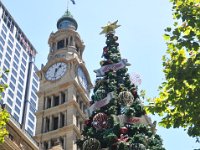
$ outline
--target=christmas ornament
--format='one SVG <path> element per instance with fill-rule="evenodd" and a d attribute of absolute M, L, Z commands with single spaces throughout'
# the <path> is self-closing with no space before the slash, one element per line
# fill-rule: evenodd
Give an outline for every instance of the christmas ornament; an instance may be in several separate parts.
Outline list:
<path fill-rule="evenodd" d="M 110 49 L 111 51 L 112 52 L 117 52 L 118 50 L 116 46 L 114 46 Z"/>
<path fill-rule="evenodd" d="M 130 149 L 133 150 L 146 150 L 145 146 L 142 144 L 138 143 L 134 143 L 130 145 Z"/>
<path fill-rule="evenodd" d="M 137 86 L 140 85 L 142 81 L 140 75 L 137 73 L 133 73 L 130 78 L 131 82 L 135 85 Z"/>
<path fill-rule="evenodd" d="M 84 121 L 85 126 L 86 125 L 88 125 L 92 122 L 88 119 Z"/>
<path fill-rule="evenodd" d="M 104 87 L 100 87 L 95 93 L 96 99 L 99 100 L 100 100 L 106 97 L 106 91 L 102 88 Z"/>
<path fill-rule="evenodd" d="M 93 71 L 95 72 L 97 77 L 104 76 L 106 72 L 111 71 L 109 70 L 113 70 L 117 71 L 117 70 L 125 68 L 125 66 L 130 66 L 130 63 L 128 63 L 127 59 L 121 59 L 121 61 L 117 63 L 107 65 L 104 63 L 102 67 L 99 69 Z M 109 62 L 109 61 L 110 60 L 106 61 Z M 111 63 L 113 63 L 112 60 Z M 126 69 L 127 71 L 127 68 Z"/>
<path fill-rule="evenodd" d="M 134 99 L 136 99 L 140 97 L 138 96 L 136 88 L 131 88 L 131 92 L 134 97 Z"/>
<path fill-rule="evenodd" d="M 118 40 L 118 36 L 114 36 L 113 38 L 116 42 Z"/>
<path fill-rule="evenodd" d="M 121 133 L 120 138 L 117 139 L 118 142 L 127 142 L 129 139 L 128 135 L 124 135 L 122 134 Z"/>
<path fill-rule="evenodd" d="M 83 146 L 83 150 L 100 150 L 101 146 L 100 142 L 96 139 L 94 138 L 89 138 L 91 139 L 86 139 L 88 140 L 84 141 Z"/>
<path fill-rule="evenodd" d="M 109 50 L 107 46 L 103 48 L 103 52 L 102 57 L 105 57 L 107 60 L 109 58 L 108 51 Z"/>
<path fill-rule="evenodd" d="M 118 44 L 116 41 L 115 46 L 119 46 L 119 42 Z"/>
<path fill-rule="evenodd" d="M 120 25 L 117 25 L 118 20 L 112 23 L 109 22 L 106 26 L 102 27 L 103 30 L 102 31 L 100 34 L 108 34 L 110 32 L 114 32 L 116 28 L 120 27 Z"/>
<path fill-rule="evenodd" d="M 104 113 L 100 113 L 96 114 L 93 118 L 93 125 L 97 130 L 101 130 L 107 128 L 108 124 L 108 116 Z"/>
<path fill-rule="evenodd" d="M 93 112 L 94 111 L 97 109 L 99 109 L 104 106 L 108 104 L 113 97 L 114 99 L 114 94 L 115 93 L 111 92 L 106 95 L 108 96 L 103 99 L 96 102 L 92 105 L 89 107 L 88 112 L 89 117 Z"/>
<path fill-rule="evenodd" d="M 118 97 L 120 102 L 122 102 L 127 106 L 133 105 L 132 104 L 134 100 L 134 98 L 132 94 L 133 93 L 131 93 L 128 91 L 123 91 L 119 93 Z"/>
<path fill-rule="evenodd" d="M 112 149 L 110 150 L 117 150 L 117 144 L 113 144 L 112 147 Z"/>
<path fill-rule="evenodd" d="M 126 127 L 121 127 L 120 130 L 121 135 L 122 134 L 126 134 L 128 132 L 128 128 Z"/>
<path fill-rule="evenodd" d="M 106 35 L 107 38 L 111 38 L 115 35 L 113 33 L 109 33 L 107 34 Z"/>
<path fill-rule="evenodd" d="M 88 102 L 90 103 L 90 106 L 94 103 L 93 98 L 94 100 L 94 96 L 93 95 L 92 101 Z"/>

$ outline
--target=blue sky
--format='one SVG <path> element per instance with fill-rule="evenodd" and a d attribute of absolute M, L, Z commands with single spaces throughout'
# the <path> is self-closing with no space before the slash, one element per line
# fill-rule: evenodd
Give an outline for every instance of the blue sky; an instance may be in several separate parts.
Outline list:
<path fill-rule="evenodd" d="M 69 4 L 69 9 L 79 25 L 78 30 L 79 33 L 86 46 L 83 57 L 86 63 L 92 81 L 95 81 L 95 73 L 92 71 L 100 67 L 99 63 L 101 59 L 102 49 L 105 45 L 105 35 L 99 35 L 102 26 L 104 26 L 108 21 L 112 22 L 118 20 L 121 27 L 116 30 L 116 33 L 119 37 L 119 47 L 123 58 L 127 58 L 132 65 L 129 68 L 129 73 L 137 72 L 141 75 L 142 81 L 140 88 L 146 90 L 148 97 L 155 97 L 158 93 L 157 89 L 159 85 L 163 80 L 164 78 L 162 70 L 162 63 L 161 59 L 166 50 L 166 46 L 162 37 L 165 27 L 172 25 L 171 4 L 166 0 L 149 0 L 143 1 L 137 0 L 102 0 L 96 1 L 92 0 L 80 1 L 76 0 L 76 5 Z M 67 0 L 11 0 L 2 0 L 2 1 L 13 17 L 32 43 L 38 52 L 36 59 L 36 65 L 40 68 L 41 64 L 45 64 L 47 61 L 47 56 L 49 51 L 48 40 L 50 33 L 57 30 L 56 27 L 57 20 L 63 15 L 67 8 Z M 157 133 L 162 136 L 166 150 L 191 150 L 200 147 L 199 144 L 195 144 L 195 139 L 190 138 L 182 129 L 164 129 L 160 127 L 157 127 Z M 158 117 L 152 117 L 153 120 L 158 120 Z"/>

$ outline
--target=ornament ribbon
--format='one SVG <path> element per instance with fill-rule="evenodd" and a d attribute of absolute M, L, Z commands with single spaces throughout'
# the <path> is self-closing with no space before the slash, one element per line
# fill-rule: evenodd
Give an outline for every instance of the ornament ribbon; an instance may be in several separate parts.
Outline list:
<path fill-rule="evenodd" d="M 109 70 L 113 70 L 116 71 L 125 67 L 126 66 L 130 66 L 130 65 L 127 60 L 128 59 L 123 59 L 119 62 L 114 64 L 106 65 L 100 68 L 100 69 L 94 70 L 94 72 L 95 72 L 97 77 L 104 76 L 106 72 L 111 71 Z"/>
<path fill-rule="evenodd" d="M 122 125 L 123 127 L 124 123 L 135 124 L 141 124 L 150 125 L 151 127 L 152 123 L 150 117 L 146 116 L 148 115 L 143 115 L 140 117 L 132 117 L 128 118 L 127 116 L 123 115 L 117 115 L 119 116 L 113 115 L 113 117 L 115 121 L 120 123 L 121 127 Z"/>
<path fill-rule="evenodd" d="M 94 110 L 98 109 L 108 104 L 113 97 L 114 97 L 114 94 L 115 93 L 111 92 L 106 95 L 108 96 L 103 99 L 94 103 L 94 104 L 89 107 L 88 111 L 88 115 L 90 116 Z"/>

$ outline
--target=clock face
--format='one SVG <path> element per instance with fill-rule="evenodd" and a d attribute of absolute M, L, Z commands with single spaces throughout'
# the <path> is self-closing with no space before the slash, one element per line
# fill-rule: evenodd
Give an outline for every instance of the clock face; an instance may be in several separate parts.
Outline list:
<path fill-rule="evenodd" d="M 53 81 L 56 80 L 60 79 L 66 72 L 67 70 L 67 64 L 62 62 L 58 62 L 49 67 L 46 73 L 45 74 L 46 79 L 49 80 Z"/>
<path fill-rule="evenodd" d="M 88 91 L 88 82 L 84 72 L 82 68 L 80 67 L 78 67 L 78 77 L 81 84 L 86 91 Z"/>

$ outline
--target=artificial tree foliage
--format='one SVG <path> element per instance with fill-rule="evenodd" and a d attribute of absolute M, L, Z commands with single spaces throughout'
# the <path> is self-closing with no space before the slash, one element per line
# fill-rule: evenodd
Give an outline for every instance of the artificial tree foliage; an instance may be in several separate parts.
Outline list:
<path fill-rule="evenodd" d="M 106 46 L 104 46 L 102 55 L 103 59 L 100 63 L 100 67 L 105 71 L 101 74 L 97 75 L 97 77 L 91 98 L 91 107 L 95 105 L 100 107 L 93 109 L 88 118 L 85 122 L 85 126 L 82 132 L 83 138 L 77 141 L 78 146 L 83 150 L 87 150 L 85 147 L 89 149 L 94 149 L 98 150 L 102 149 L 109 150 L 165 150 L 162 145 L 162 141 L 159 135 L 155 134 L 155 126 L 150 122 L 143 122 L 139 121 L 143 116 L 143 118 L 147 117 L 143 104 L 140 100 L 137 91 L 137 86 L 132 82 L 131 82 L 127 67 L 127 66 L 131 65 L 124 59 L 122 59 L 119 49 L 118 37 L 115 34 L 115 29 L 120 26 L 115 22 L 111 23 L 104 27 L 102 33 L 105 33 L 106 37 Z M 106 105 L 102 105 L 103 100 L 108 99 L 109 95 L 112 95 L 109 101 Z"/>

